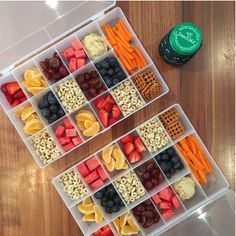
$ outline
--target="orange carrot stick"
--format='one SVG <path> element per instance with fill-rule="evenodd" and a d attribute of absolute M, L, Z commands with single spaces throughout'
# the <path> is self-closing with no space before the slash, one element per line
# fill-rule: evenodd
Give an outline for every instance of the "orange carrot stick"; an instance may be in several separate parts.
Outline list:
<path fill-rule="evenodd" d="M 111 28 L 110 29 L 110 25 L 106 24 L 105 23 L 104 28 L 105 32 L 108 38 L 110 43 L 112 44 L 110 45 L 115 45 L 117 42 L 115 38 L 115 36 Z"/>
<path fill-rule="evenodd" d="M 191 152 L 187 152 L 187 154 L 191 161 L 193 162 L 197 169 L 199 169 L 203 170 L 204 168 L 204 167 L 194 154 L 190 151 Z"/>
<path fill-rule="evenodd" d="M 118 21 L 119 26 L 122 27 L 123 31 L 128 35 L 130 39 L 132 39 L 132 35 L 131 34 L 128 30 L 124 23 L 120 18 Z"/>
<path fill-rule="evenodd" d="M 208 182 L 207 178 L 205 174 L 202 170 L 198 169 L 197 171 L 203 183 L 206 184 Z"/>
<path fill-rule="evenodd" d="M 133 51 L 133 50 L 129 43 L 128 43 L 122 38 L 117 34 L 117 30 L 114 29 L 114 31 L 116 34 L 116 39 L 119 43 L 120 42 L 121 45 L 130 53 L 134 52 Z"/>
<path fill-rule="evenodd" d="M 129 42 L 131 41 L 132 37 L 133 36 L 129 36 L 124 30 L 120 23 L 118 22 L 116 25 L 116 27 L 120 32 L 123 36 L 126 41 Z"/>
<path fill-rule="evenodd" d="M 208 161 L 208 160 L 205 159 L 201 151 L 198 151 L 198 156 L 201 161 L 203 164 L 208 173 L 211 173 L 213 171 L 212 167 Z"/>
<path fill-rule="evenodd" d="M 190 136 L 188 138 L 187 136 L 187 141 L 188 145 L 195 156 L 197 153 L 197 148 L 194 143 Z"/>
<path fill-rule="evenodd" d="M 118 46 L 121 51 L 124 52 L 125 56 L 129 58 L 131 60 L 134 58 L 132 54 L 130 53 L 123 47 L 122 46 L 120 42 L 118 42 Z"/>
<path fill-rule="evenodd" d="M 121 61 L 126 69 L 131 72 L 132 70 L 132 68 L 129 64 L 126 59 L 120 51 L 121 50 L 117 49 L 115 50 Z"/>
<path fill-rule="evenodd" d="M 192 138 L 191 139 L 197 148 L 198 150 L 202 151 L 202 149 L 199 143 L 195 137 L 194 135 L 192 135 L 188 136 Z"/>
<path fill-rule="evenodd" d="M 132 58 L 130 58 L 130 54 L 123 48 L 122 49 L 122 45 L 121 47 L 119 41 L 118 43 L 118 47 L 119 51 L 123 56 L 126 60 L 128 64 L 129 64 L 132 69 L 133 69 L 133 67 Z"/>
<path fill-rule="evenodd" d="M 139 48 L 135 46 L 134 49 L 137 54 L 142 62 L 143 66 L 143 67 L 147 65 L 147 63 L 143 55 L 139 49 Z"/>
<path fill-rule="evenodd" d="M 191 151 L 186 140 L 186 138 L 185 138 L 181 140 L 180 139 L 179 143 L 183 149 L 187 152 L 191 152 Z"/>

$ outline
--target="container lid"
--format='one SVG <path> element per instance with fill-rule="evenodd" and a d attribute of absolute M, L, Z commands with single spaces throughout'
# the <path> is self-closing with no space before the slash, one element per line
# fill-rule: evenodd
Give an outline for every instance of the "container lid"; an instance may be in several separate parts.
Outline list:
<path fill-rule="evenodd" d="M 173 50 L 177 53 L 181 55 L 191 55 L 195 53 L 200 47 L 202 42 L 202 32 L 200 28 L 196 25 L 192 23 L 185 22 L 177 25 L 172 29 L 170 34 L 169 37 L 170 44 Z"/>
<path fill-rule="evenodd" d="M 44 1 L 0 1 L 0 29 L 1 33 L 0 42 L 0 73 L 6 73 L 9 69 L 9 67 L 19 62 L 58 39 L 91 20 L 96 18 L 115 5 L 116 1 L 69 1 L 48 0 Z"/>
<path fill-rule="evenodd" d="M 165 232 L 160 235 L 162 236 L 166 236 L 181 235 L 185 236 L 189 235 L 194 236 L 234 236 L 235 234 L 235 193 L 229 189 L 227 192 L 216 199 L 195 210 L 192 214 L 179 223 L 169 229 Z"/>

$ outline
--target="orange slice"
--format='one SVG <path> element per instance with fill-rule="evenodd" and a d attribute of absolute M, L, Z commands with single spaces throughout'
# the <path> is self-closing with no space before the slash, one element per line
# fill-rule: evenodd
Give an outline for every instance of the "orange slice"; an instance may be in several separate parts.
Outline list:
<path fill-rule="evenodd" d="M 128 217 L 127 216 L 127 221 L 129 225 L 130 226 L 135 229 L 138 230 L 137 224 L 135 222 L 132 216 L 131 215 L 130 213 Z"/>
<path fill-rule="evenodd" d="M 99 223 L 103 221 L 103 217 L 101 212 L 96 205 L 94 205 L 95 219 L 96 223 Z"/>
<path fill-rule="evenodd" d="M 107 169 L 109 172 L 113 172 L 115 169 L 115 161 L 112 157 L 111 159 L 111 162 L 109 164 L 105 164 Z"/>
<path fill-rule="evenodd" d="M 15 115 L 19 117 L 21 116 L 22 112 L 26 107 L 22 107 L 20 108 L 14 112 Z"/>
<path fill-rule="evenodd" d="M 38 119 L 34 119 L 30 121 L 26 123 L 26 124 L 23 129 L 25 133 L 29 134 L 30 135 L 35 133 L 45 127 L 44 126 Z"/>
<path fill-rule="evenodd" d="M 84 125 L 84 121 L 78 121 L 77 123 L 79 130 L 84 131 L 86 130 L 86 127 Z"/>
<path fill-rule="evenodd" d="M 87 205 L 91 203 L 92 203 L 91 198 L 89 197 L 87 198 L 83 201 L 83 205 Z"/>
<path fill-rule="evenodd" d="M 121 150 L 118 148 L 114 148 L 112 154 L 112 155 L 116 161 L 115 169 L 116 168 L 118 170 L 122 169 L 122 168 L 125 164 L 125 157 Z"/>
<path fill-rule="evenodd" d="M 111 145 L 107 147 L 108 148 L 103 149 L 102 153 L 102 157 L 105 163 L 108 164 L 111 162 L 112 156 L 111 158 L 113 150 L 114 146 L 115 145 Z"/>
<path fill-rule="evenodd" d="M 84 131 L 83 130 L 83 135 L 87 137 L 90 137 L 96 135 L 100 130 L 100 124 L 98 122 L 94 122 L 92 126 Z"/>
<path fill-rule="evenodd" d="M 22 121 L 26 120 L 31 114 L 35 113 L 35 111 L 33 107 L 32 106 L 28 106 L 24 108 L 21 113 L 21 117 Z"/>
<path fill-rule="evenodd" d="M 92 126 L 94 122 L 90 120 L 86 120 L 85 122 L 84 120 L 84 125 L 86 129 L 91 127 Z"/>
<path fill-rule="evenodd" d="M 139 230 L 134 228 L 130 226 L 124 226 L 121 230 L 121 234 L 124 235 L 129 235 L 138 234 L 139 232 Z"/>
<path fill-rule="evenodd" d="M 40 120 L 37 114 L 34 113 L 30 115 L 25 121 L 25 123 L 26 123 L 34 119 L 38 119 L 40 122 Z"/>
<path fill-rule="evenodd" d="M 114 220 L 113 223 L 118 233 L 120 233 L 121 229 L 120 222 L 119 218 L 118 218 Z"/>
<path fill-rule="evenodd" d="M 90 221 L 95 221 L 95 215 L 94 214 L 90 214 L 88 215 L 84 215 L 82 219 L 83 221 L 87 221 L 92 222 Z"/>
<path fill-rule="evenodd" d="M 77 207 L 78 211 L 79 211 L 83 214 L 89 215 L 94 213 L 94 203 L 89 203 L 91 204 L 85 204 L 87 205 L 81 204 L 77 205 Z"/>
<path fill-rule="evenodd" d="M 124 165 L 121 169 L 123 169 L 125 170 L 129 168 L 128 163 L 126 161 Z"/>
<path fill-rule="evenodd" d="M 45 89 L 45 87 L 31 87 L 26 89 L 28 90 L 28 91 L 34 95 L 35 95 L 39 93 Z"/>
<path fill-rule="evenodd" d="M 87 120 L 94 121 L 95 123 L 96 119 L 93 113 L 91 112 L 90 112 L 86 111 L 88 112 L 78 113 L 76 116 L 77 123 L 79 121 L 85 121 Z"/>
<path fill-rule="evenodd" d="M 121 216 L 120 217 L 120 224 L 121 228 L 125 226 L 127 219 L 130 213 L 128 212 L 127 212 Z"/>
<path fill-rule="evenodd" d="M 30 86 L 36 87 L 40 86 L 41 83 L 40 82 L 35 76 L 35 72 L 32 70 L 26 70 L 24 73 L 24 77 L 25 81 L 29 87 Z"/>
<path fill-rule="evenodd" d="M 45 87 L 46 89 L 47 85 L 47 84 L 44 78 L 41 76 L 39 80 L 40 80 L 41 87 Z"/>

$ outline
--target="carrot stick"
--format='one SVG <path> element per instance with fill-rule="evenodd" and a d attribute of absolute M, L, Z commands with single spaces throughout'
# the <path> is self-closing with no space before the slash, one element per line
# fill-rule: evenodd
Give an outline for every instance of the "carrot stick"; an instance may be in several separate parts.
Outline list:
<path fill-rule="evenodd" d="M 118 44 L 118 48 L 120 53 L 124 55 L 123 56 L 126 60 L 128 64 L 129 64 L 132 69 L 133 69 L 133 67 L 132 58 L 130 58 L 130 54 L 123 48 L 122 49 L 122 45 L 121 47 L 119 41 Z"/>
<path fill-rule="evenodd" d="M 134 66 L 134 68 L 135 68 L 139 67 L 137 65 L 137 63 L 134 57 L 132 60 L 132 62 Z"/>
<path fill-rule="evenodd" d="M 195 145 L 190 136 L 188 138 L 187 136 L 187 141 L 188 145 L 192 151 L 195 156 L 197 153 L 197 149 Z"/>
<path fill-rule="evenodd" d="M 202 169 L 200 170 L 204 169 L 204 167 L 194 154 L 190 151 L 191 152 L 187 152 L 187 154 L 191 161 L 193 162 L 197 169 Z"/>
<path fill-rule="evenodd" d="M 139 69 L 143 68 L 143 66 L 142 62 L 138 56 L 134 51 L 133 54 L 133 55 L 136 61 L 137 65 Z"/>
<path fill-rule="evenodd" d="M 120 32 L 123 36 L 126 41 L 129 42 L 131 41 L 132 37 L 133 36 L 129 36 L 124 30 L 120 23 L 118 22 L 116 25 L 116 27 Z"/>
<path fill-rule="evenodd" d="M 125 41 L 121 38 L 120 38 L 118 34 L 116 38 L 119 43 L 130 53 L 134 52 L 133 51 L 132 47 Z"/>
<path fill-rule="evenodd" d="M 121 61 L 126 69 L 131 72 L 132 70 L 131 66 L 129 64 L 126 59 L 120 51 L 119 49 L 116 49 L 116 53 L 117 53 Z"/>
<path fill-rule="evenodd" d="M 143 67 L 147 65 L 147 63 L 144 57 L 139 48 L 135 46 L 134 49 L 137 54 L 140 58 L 142 62 L 143 66 Z"/>
<path fill-rule="evenodd" d="M 195 136 L 192 135 L 188 136 L 192 138 L 191 139 L 195 145 L 198 150 L 202 151 L 202 149 L 199 143 L 195 137 Z"/>
<path fill-rule="evenodd" d="M 118 21 L 118 23 L 123 30 L 129 37 L 131 39 L 132 39 L 132 35 L 131 34 L 128 30 L 124 23 L 120 18 Z"/>
<path fill-rule="evenodd" d="M 208 181 L 207 178 L 205 174 L 202 170 L 198 169 L 197 171 L 199 175 L 202 180 L 202 181 L 205 185 Z"/>
<path fill-rule="evenodd" d="M 111 25 L 105 24 L 104 27 L 104 29 L 108 38 L 110 43 L 112 44 L 110 45 L 115 45 L 117 42 L 115 38 L 114 32 L 112 30 L 110 26 Z"/>
<path fill-rule="evenodd" d="M 182 153 L 184 151 L 180 144 L 178 143 L 176 143 L 176 146 L 178 150 Z"/>
<path fill-rule="evenodd" d="M 129 58 L 130 60 L 134 59 L 133 55 L 131 53 L 127 52 L 128 51 L 124 48 L 122 46 L 120 43 L 121 42 L 118 42 L 118 46 L 121 51 L 124 52 L 125 56 Z"/>
<path fill-rule="evenodd" d="M 212 168 L 212 167 L 208 161 L 208 160 L 205 159 L 201 151 L 198 151 L 198 156 L 205 168 L 208 172 L 209 173 L 211 173 L 213 169 Z"/>
<path fill-rule="evenodd" d="M 187 152 L 191 152 L 191 151 L 186 140 L 186 138 L 183 139 L 179 141 L 179 142 L 183 149 Z"/>

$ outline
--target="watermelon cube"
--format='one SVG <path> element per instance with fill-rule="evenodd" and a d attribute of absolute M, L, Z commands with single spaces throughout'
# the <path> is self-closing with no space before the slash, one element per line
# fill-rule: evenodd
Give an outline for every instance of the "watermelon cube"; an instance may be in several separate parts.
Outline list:
<path fill-rule="evenodd" d="M 73 137 L 77 136 L 76 130 L 73 128 L 71 129 L 67 129 L 65 130 L 66 134 L 66 137 Z"/>
<path fill-rule="evenodd" d="M 82 142 L 82 140 L 80 136 L 75 136 L 77 137 L 72 138 L 72 141 L 76 147 L 78 145 Z"/>
<path fill-rule="evenodd" d="M 162 201 L 159 196 L 160 195 L 156 194 L 152 196 L 152 198 L 157 205 Z"/>
<path fill-rule="evenodd" d="M 96 182 L 91 183 L 90 187 L 93 189 L 93 190 L 98 188 L 103 185 L 103 182 L 100 178 L 95 181 Z"/>
<path fill-rule="evenodd" d="M 174 212 L 170 209 L 166 210 L 164 210 L 162 214 L 163 218 L 166 220 L 170 219 L 174 214 Z"/>
<path fill-rule="evenodd" d="M 88 184 L 90 184 L 99 178 L 99 176 L 96 170 L 95 170 L 92 172 L 84 178 L 85 182 Z"/>
<path fill-rule="evenodd" d="M 69 60 L 70 58 L 74 57 L 75 53 L 73 49 L 71 48 L 66 49 L 63 53 L 64 57 Z"/>
<path fill-rule="evenodd" d="M 177 197 L 178 196 L 173 196 L 171 200 L 172 203 L 175 209 L 181 208 L 180 207 L 180 203 Z"/>
<path fill-rule="evenodd" d="M 56 132 L 55 133 L 58 138 L 63 136 L 65 131 L 65 127 L 62 125 L 60 125 L 56 128 Z"/>
<path fill-rule="evenodd" d="M 67 116 L 63 121 L 66 128 L 67 129 L 74 128 L 72 123 L 71 122 Z"/>
<path fill-rule="evenodd" d="M 76 63 L 77 65 L 77 69 L 78 69 L 84 66 L 85 64 L 85 59 L 77 59 Z"/>
<path fill-rule="evenodd" d="M 172 206 L 171 202 L 163 201 L 162 202 L 161 201 L 159 205 L 160 209 L 171 209 L 172 207 Z"/>
<path fill-rule="evenodd" d="M 77 168 L 80 174 L 84 177 L 88 176 L 90 172 L 89 171 L 85 163 L 82 163 L 78 165 Z"/>
<path fill-rule="evenodd" d="M 82 49 L 82 47 L 79 41 L 75 39 L 76 40 L 71 41 L 71 46 L 75 49 L 73 50 L 78 50 Z"/>
<path fill-rule="evenodd" d="M 99 175 L 102 180 L 102 181 L 106 181 L 108 178 L 105 172 L 101 166 L 100 165 L 97 169 L 97 171 Z"/>
<path fill-rule="evenodd" d="M 68 145 L 63 146 L 64 151 L 68 151 L 72 149 L 74 146 L 75 145 L 71 142 L 67 144 Z"/>
<path fill-rule="evenodd" d="M 75 55 L 74 53 L 75 57 L 75 58 L 80 59 L 86 59 L 86 55 L 84 50 L 83 49 L 75 51 Z"/>
<path fill-rule="evenodd" d="M 62 145 L 63 145 L 67 144 L 71 142 L 71 138 L 67 137 L 62 137 L 58 139 L 59 143 Z"/>
<path fill-rule="evenodd" d="M 72 72 L 76 71 L 77 67 L 76 65 L 77 61 L 76 63 L 76 57 L 75 59 L 74 57 L 70 59 L 69 66 L 69 70 Z"/>
<path fill-rule="evenodd" d="M 86 164 L 90 171 L 92 171 L 96 169 L 100 166 L 100 164 L 97 159 L 96 157 L 94 157 L 90 158 L 90 159 L 86 161 Z"/>
<path fill-rule="evenodd" d="M 168 187 L 163 190 L 159 192 L 159 197 L 164 200 L 169 201 L 171 201 L 171 199 L 173 195 L 173 191 Z"/>

